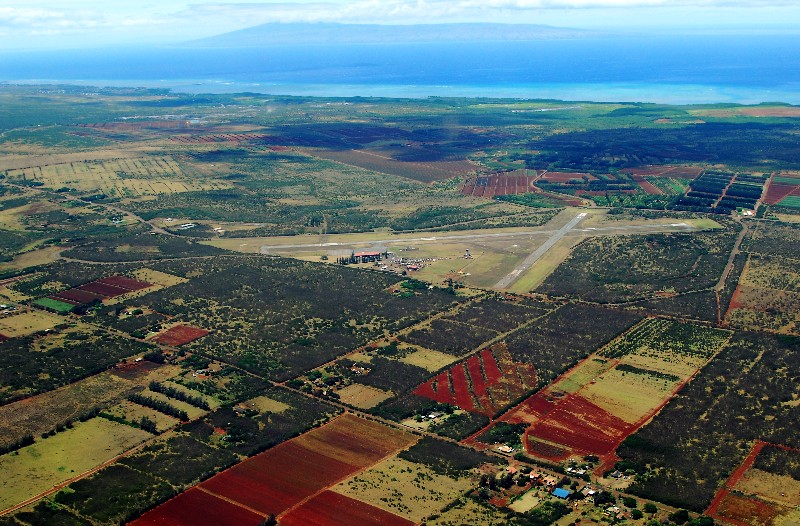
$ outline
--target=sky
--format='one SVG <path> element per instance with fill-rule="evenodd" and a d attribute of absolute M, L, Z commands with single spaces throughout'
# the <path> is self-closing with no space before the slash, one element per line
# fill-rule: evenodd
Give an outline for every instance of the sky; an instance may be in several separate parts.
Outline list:
<path fill-rule="evenodd" d="M 0 50 L 89 48 L 151 44 L 167 44 L 202 38 L 270 22 L 322 22 L 400 24 L 466 22 L 527 23 L 582 29 L 628 31 L 697 31 L 800 32 L 800 0 L 303 0 L 294 2 L 254 0 L 220 1 L 134 0 L 31 0 L 27 2 L 0 0 Z"/>

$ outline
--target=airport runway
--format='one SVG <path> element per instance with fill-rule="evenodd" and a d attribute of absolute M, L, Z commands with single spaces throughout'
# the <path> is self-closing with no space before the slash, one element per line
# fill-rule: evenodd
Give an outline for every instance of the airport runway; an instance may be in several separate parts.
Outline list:
<path fill-rule="evenodd" d="M 523 272 L 527 271 L 530 267 L 559 241 L 582 220 L 587 216 L 587 213 L 580 213 L 561 228 L 553 233 L 549 239 L 530 254 L 513 270 L 498 282 L 494 287 L 496 289 L 506 289 L 515 281 L 516 281 Z"/>

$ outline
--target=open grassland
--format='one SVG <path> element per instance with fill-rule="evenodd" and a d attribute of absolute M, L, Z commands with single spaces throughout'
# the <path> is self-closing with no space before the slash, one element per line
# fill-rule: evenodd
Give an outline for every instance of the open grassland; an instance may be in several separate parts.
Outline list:
<path fill-rule="evenodd" d="M 432 526 L 461 526 L 465 524 L 475 523 L 487 526 L 499 526 L 507 524 L 506 514 L 493 506 L 483 504 L 479 503 L 472 499 L 462 497 L 456 501 L 455 505 L 451 506 L 437 517 L 425 522 Z"/>
<path fill-rule="evenodd" d="M 334 487 L 334 491 L 402 516 L 416 523 L 428 516 L 438 512 L 474 485 L 474 477 L 467 474 L 457 477 L 440 474 L 423 465 L 395 457 L 386 460 L 375 466 Z"/>
<path fill-rule="evenodd" d="M 440 370 L 458 359 L 452 355 L 427 349 L 417 349 L 412 352 L 403 356 L 399 361 L 415 366 L 420 367 L 432 372 Z"/>
<path fill-rule="evenodd" d="M 73 428 L 64 431 L 18 451 L 0 457 L 0 469 L 4 474 L 3 480 L 0 484 L 0 510 L 15 505 L 97 466 L 132 448 L 151 436 L 149 433 L 100 418 L 95 418 L 88 421 L 75 424 Z"/>
<path fill-rule="evenodd" d="M 43 331 L 51 330 L 58 325 L 65 323 L 65 319 L 55 315 L 40 311 L 34 310 L 12 315 L 0 319 L 0 333 L 10 337 L 17 337 L 26 336 Z"/>

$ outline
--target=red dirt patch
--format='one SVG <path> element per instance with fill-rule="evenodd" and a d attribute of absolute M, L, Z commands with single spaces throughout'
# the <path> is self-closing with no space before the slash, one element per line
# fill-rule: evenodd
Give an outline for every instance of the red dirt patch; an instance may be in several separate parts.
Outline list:
<path fill-rule="evenodd" d="M 150 340 L 163 345 L 174 346 L 180 346 L 200 338 L 210 333 L 210 331 L 185 325 L 176 325 L 157 335 Z"/>
<path fill-rule="evenodd" d="M 772 526 L 776 517 L 786 511 L 784 508 L 769 503 L 755 497 L 739 495 L 732 493 L 727 490 L 722 490 L 723 494 L 713 514 L 707 514 L 713 518 L 739 526 Z"/>
<path fill-rule="evenodd" d="M 12 339 L 8 336 L 4 335 L 5 334 L 0 333 L 0 343 Z"/>
<path fill-rule="evenodd" d="M 655 186 L 651 183 L 645 180 L 643 176 L 633 176 L 635 182 L 646 192 L 651 195 L 663 195 L 662 190 Z"/>
<path fill-rule="evenodd" d="M 439 402 L 456 405 L 467 411 L 492 417 L 501 409 L 536 386 L 537 380 L 534 367 L 527 364 L 518 363 L 513 361 L 505 344 L 498 344 L 475 355 L 457 364 L 415 389 L 414 394 Z"/>
<path fill-rule="evenodd" d="M 371 505 L 331 491 L 325 491 L 280 517 L 280 525 L 285 526 L 306 526 L 310 525 L 323 526 L 413 526 L 413 522 L 401 517 Z"/>
<path fill-rule="evenodd" d="M 133 526 L 256 526 L 264 517 L 246 509 L 204 492 L 195 488 L 191 488 L 130 523 Z"/>

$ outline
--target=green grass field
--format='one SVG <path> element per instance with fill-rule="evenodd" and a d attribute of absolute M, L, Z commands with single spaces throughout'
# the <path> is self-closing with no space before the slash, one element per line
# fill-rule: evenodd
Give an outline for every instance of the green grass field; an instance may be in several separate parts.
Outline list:
<path fill-rule="evenodd" d="M 3 475 L 0 485 L 0 509 L 5 509 L 33 497 L 98 466 L 135 446 L 151 436 L 148 432 L 100 418 L 95 418 L 86 422 L 78 423 L 72 428 L 45 439 L 40 439 L 37 443 L 0 457 L 0 471 Z"/>

